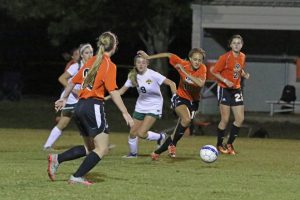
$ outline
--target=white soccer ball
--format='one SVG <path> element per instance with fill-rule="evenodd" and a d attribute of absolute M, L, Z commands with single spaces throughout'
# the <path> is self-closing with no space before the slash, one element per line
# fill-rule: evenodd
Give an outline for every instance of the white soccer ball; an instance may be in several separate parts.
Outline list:
<path fill-rule="evenodd" d="M 203 161 L 207 163 L 211 163 L 217 160 L 218 154 L 219 154 L 217 148 L 212 145 L 204 145 L 200 150 L 200 156 Z"/>

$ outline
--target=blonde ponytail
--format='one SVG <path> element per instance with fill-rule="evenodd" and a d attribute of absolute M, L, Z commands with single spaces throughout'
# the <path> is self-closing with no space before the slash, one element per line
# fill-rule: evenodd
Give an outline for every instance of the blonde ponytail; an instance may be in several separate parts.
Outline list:
<path fill-rule="evenodd" d="M 94 83 L 97 72 L 101 64 L 101 63 L 103 56 L 104 50 L 104 46 L 100 44 L 98 52 L 96 56 L 96 59 L 92 66 L 88 72 L 84 80 L 83 84 L 83 88 L 87 88 L 85 87 L 90 86 L 92 87 Z"/>
<path fill-rule="evenodd" d="M 128 79 L 133 83 L 131 84 L 135 87 L 138 87 L 137 76 L 137 69 L 134 67 L 128 74 Z"/>
<path fill-rule="evenodd" d="M 113 54 L 115 50 L 118 43 L 118 41 L 116 35 L 110 32 L 104 32 L 99 36 L 98 43 L 97 42 L 98 48 L 99 48 L 97 53 L 95 62 L 94 62 L 86 76 L 83 83 L 83 89 L 89 86 L 92 87 L 93 87 L 96 76 L 100 66 L 102 62 L 104 52 L 110 52 L 111 56 Z"/>

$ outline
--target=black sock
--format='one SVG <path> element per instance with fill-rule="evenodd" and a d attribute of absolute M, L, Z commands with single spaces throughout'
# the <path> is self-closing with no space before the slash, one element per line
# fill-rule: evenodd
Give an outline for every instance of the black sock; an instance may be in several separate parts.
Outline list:
<path fill-rule="evenodd" d="M 168 136 L 168 137 L 165 141 L 160 147 L 159 149 L 158 147 L 158 149 L 154 151 L 154 153 L 159 154 L 160 154 L 167 150 L 169 145 L 173 142 L 172 141 L 171 136 Z"/>
<path fill-rule="evenodd" d="M 179 123 L 175 131 L 175 132 L 172 143 L 175 147 L 176 146 L 178 141 L 181 139 L 184 134 L 184 133 L 187 128 L 188 127 L 184 127 Z"/>
<path fill-rule="evenodd" d="M 58 155 L 58 162 L 61 163 L 65 161 L 73 160 L 79 158 L 86 156 L 86 151 L 84 146 L 82 145 L 78 146 L 76 146 Z"/>
<path fill-rule="evenodd" d="M 225 130 L 224 130 L 217 128 L 217 146 L 222 146 L 223 145 L 223 141 L 225 136 Z"/>
<path fill-rule="evenodd" d="M 81 177 L 88 173 L 101 159 L 93 150 L 92 152 L 88 154 L 78 169 L 73 175 L 75 177 Z"/>
<path fill-rule="evenodd" d="M 241 127 L 238 127 L 233 124 L 232 125 L 230 134 L 227 144 L 233 144 L 234 141 L 238 135 L 240 128 Z"/>

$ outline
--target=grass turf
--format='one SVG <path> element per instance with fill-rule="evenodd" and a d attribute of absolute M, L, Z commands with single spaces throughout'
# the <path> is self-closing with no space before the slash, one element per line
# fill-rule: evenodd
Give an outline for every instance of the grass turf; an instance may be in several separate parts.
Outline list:
<path fill-rule="evenodd" d="M 39 129 L 25 129 L 1 128 L 0 133 L 0 190 L 1 198 L 6 200 L 13 199 L 83 199 L 87 200 L 91 199 L 128 200 L 166 199 L 170 200 L 187 199 L 249 200 L 300 199 L 300 163 L 299 154 L 300 148 L 298 140 L 267 139 L 260 139 L 238 138 L 236 142 L 236 148 L 239 153 L 235 156 L 221 155 L 215 163 L 207 164 L 201 161 L 199 157 L 199 150 L 202 145 L 215 143 L 215 137 L 205 136 L 196 136 L 184 137 L 178 144 L 176 160 L 169 158 L 166 154 L 162 154 L 159 161 L 153 162 L 148 155 L 154 150 L 155 142 L 140 141 L 139 155 L 138 159 L 122 159 L 121 156 L 127 154 L 127 134 L 111 132 L 111 143 L 117 145 L 86 177 L 96 183 L 89 187 L 78 185 L 67 185 L 67 179 L 78 167 L 83 159 L 63 163 L 59 168 L 56 182 L 51 182 L 48 178 L 46 170 L 47 166 L 47 153 L 42 150 L 42 145 L 49 134 L 49 130 Z M 65 132 L 55 146 L 58 152 L 78 144 L 82 144 L 81 139 L 76 131 L 69 130 Z"/>

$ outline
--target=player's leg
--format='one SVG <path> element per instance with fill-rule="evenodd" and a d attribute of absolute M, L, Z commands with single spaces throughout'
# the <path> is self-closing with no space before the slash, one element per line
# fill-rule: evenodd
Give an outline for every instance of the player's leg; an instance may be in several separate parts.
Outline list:
<path fill-rule="evenodd" d="M 79 145 L 74 147 L 73 147 L 64 152 L 60 154 L 49 154 L 48 161 L 48 170 L 47 168 L 49 178 L 53 181 L 55 180 L 57 170 L 60 164 L 63 162 L 80 158 L 86 156 L 88 152 L 88 149 L 92 149 L 92 147 L 90 147 L 88 148 L 83 145 Z"/>
<path fill-rule="evenodd" d="M 61 116 L 59 121 L 57 125 L 52 129 L 45 144 L 44 145 L 44 149 L 47 149 L 52 147 L 54 143 L 55 143 L 62 133 L 62 132 L 67 126 L 70 122 L 71 121 L 71 117 L 63 116 Z"/>
<path fill-rule="evenodd" d="M 232 124 L 230 133 L 229 138 L 227 142 L 227 148 L 231 155 L 232 154 L 236 154 L 235 150 L 234 149 L 232 144 L 233 144 L 235 140 L 239 133 L 240 127 L 241 127 L 244 120 L 244 105 L 241 105 L 237 106 L 233 106 L 232 109 L 235 121 L 234 119 L 234 122 Z"/>
<path fill-rule="evenodd" d="M 137 137 L 138 130 L 141 125 L 143 121 L 138 119 L 134 118 L 134 124 L 132 128 L 131 126 L 130 132 L 128 138 L 128 143 L 129 151 L 128 155 L 123 156 L 123 158 L 135 158 L 137 157 L 138 149 L 138 135 Z"/>
<path fill-rule="evenodd" d="M 227 125 L 229 120 L 230 114 L 230 106 L 221 104 L 220 103 L 219 107 L 221 118 L 221 119 L 218 125 L 217 132 L 217 149 L 222 153 L 228 153 L 226 149 L 223 147 L 223 143 L 225 135 Z"/>

